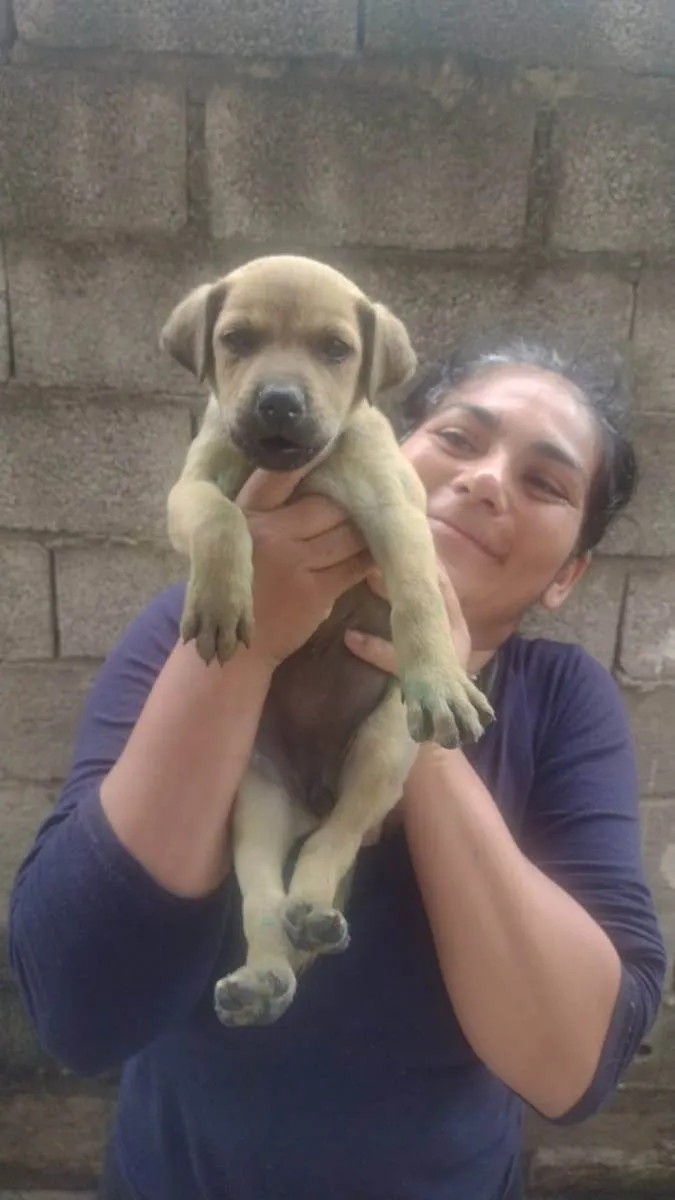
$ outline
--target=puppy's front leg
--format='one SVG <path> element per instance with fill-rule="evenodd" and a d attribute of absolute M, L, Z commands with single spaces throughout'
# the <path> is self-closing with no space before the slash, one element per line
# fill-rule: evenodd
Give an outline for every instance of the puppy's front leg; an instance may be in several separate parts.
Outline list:
<path fill-rule="evenodd" d="M 408 728 L 415 741 L 435 740 L 449 748 L 478 738 L 495 717 L 487 699 L 471 682 L 458 660 L 438 577 L 438 567 L 433 539 L 426 517 L 426 497 L 419 478 L 401 452 L 388 421 L 380 412 L 372 408 L 360 410 L 331 457 L 315 471 L 314 486 L 346 507 L 363 534 L 382 573 L 391 608 L 392 635 L 408 714 Z"/>
<path fill-rule="evenodd" d="M 303 964 L 303 956 L 295 951 L 286 937 L 283 922 L 285 899 L 283 868 L 288 852 L 301 830 L 285 789 L 250 766 L 239 788 L 233 812 L 232 827 L 234 865 L 242 896 L 243 925 L 247 946 L 246 964 L 217 982 L 214 995 L 216 1012 L 222 1023 L 229 1026 L 260 1025 L 273 1023 L 284 1013 L 292 1001 L 296 990 L 296 972 Z"/>
<path fill-rule="evenodd" d="M 349 942 L 348 924 L 344 916 L 334 905 L 339 886 L 352 865 L 367 833 L 389 813 L 400 798 L 417 750 L 407 731 L 405 710 L 396 687 L 393 683 L 382 702 L 361 727 L 347 757 L 342 776 L 339 798 L 333 812 L 307 840 L 300 853 L 291 882 L 284 921 L 289 939 L 298 950 L 314 953 L 328 953 L 345 949 Z"/>
<path fill-rule="evenodd" d="M 169 537 L 175 549 L 190 558 L 190 574 L 180 630 L 183 641 L 195 640 L 198 652 L 207 665 L 216 656 L 221 664 L 235 653 L 238 642 L 248 644 L 252 631 L 252 542 L 244 514 L 229 496 L 235 496 L 251 473 L 251 467 L 232 444 L 219 419 L 214 400 L 209 405 L 202 428 L 191 444 L 181 476 L 168 495 Z"/>

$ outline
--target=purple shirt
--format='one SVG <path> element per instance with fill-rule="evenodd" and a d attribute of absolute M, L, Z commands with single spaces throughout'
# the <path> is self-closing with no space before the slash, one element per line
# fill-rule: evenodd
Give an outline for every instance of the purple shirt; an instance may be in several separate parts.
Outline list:
<path fill-rule="evenodd" d="M 349 912 L 352 940 L 347 953 L 318 960 L 303 978 L 294 1003 L 280 1022 L 268 1028 L 228 1029 L 219 1024 L 211 1003 L 214 980 L 244 961 L 238 891 L 233 877 L 207 899 L 179 899 L 154 882 L 114 835 L 100 806 L 99 785 L 121 752 L 155 679 L 177 640 L 184 584 L 160 594 L 139 616 L 106 662 L 85 708 L 66 786 L 17 874 L 11 902 L 9 955 L 24 1001 L 44 1048 L 77 1073 L 92 1074 L 123 1065 L 114 1142 L 122 1175 L 143 1200 L 493 1200 L 504 1197 L 518 1161 L 524 1103 L 480 1062 L 462 1034 L 444 986 L 402 830 L 359 855 Z M 586 908 L 611 937 L 623 963 L 621 991 L 600 1064 L 588 1093 L 562 1121 L 582 1120 L 607 1100 L 657 1014 L 666 966 L 664 947 L 641 861 L 634 751 L 621 698 L 610 674 L 579 647 L 512 636 L 503 648 L 494 699 L 498 719 L 469 755 L 524 852 Z"/>

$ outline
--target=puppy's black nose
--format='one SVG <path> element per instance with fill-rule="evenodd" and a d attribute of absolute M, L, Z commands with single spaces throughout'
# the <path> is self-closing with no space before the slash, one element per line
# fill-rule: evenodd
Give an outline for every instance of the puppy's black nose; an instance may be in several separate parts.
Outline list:
<path fill-rule="evenodd" d="M 306 398 L 302 389 L 292 384 L 269 383 L 260 387 L 256 400 L 256 415 L 269 435 L 292 436 L 306 413 Z"/>

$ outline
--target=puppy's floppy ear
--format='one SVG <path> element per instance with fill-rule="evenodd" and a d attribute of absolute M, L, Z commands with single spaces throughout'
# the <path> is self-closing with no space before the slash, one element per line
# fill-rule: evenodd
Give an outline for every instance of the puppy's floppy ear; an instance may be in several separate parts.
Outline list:
<path fill-rule="evenodd" d="M 160 347 L 165 350 L 182 366 L 195 375 L 201 384 L 206 379 L 212 379 L 214 370 L 213 339 L 214 326 L 225 299 L 228 281 L 221 280 L 213 284 L 204 284 L 192 290 L 172 311 L 160 334 Z"/>
<path fill-rule="evenodd" d="M 373 402 L 378 394 L 401 384 L 413 374 L 417 363 L 417 357 L 404 324 L 384 304 L 361 301 L 358 307 L 358 315 L 362 344 L 362 357 L 358 385 L 360 394 Z"/>

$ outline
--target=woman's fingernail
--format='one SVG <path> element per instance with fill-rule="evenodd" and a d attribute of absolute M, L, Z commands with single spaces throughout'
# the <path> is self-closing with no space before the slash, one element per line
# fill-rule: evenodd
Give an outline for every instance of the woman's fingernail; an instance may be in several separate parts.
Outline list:
<path fill-rule="evenodd" d="M 356 645 L 364 645 L 367 636 L 357 630 L 348 629 L 345 635 L 347 640 Z"/>

